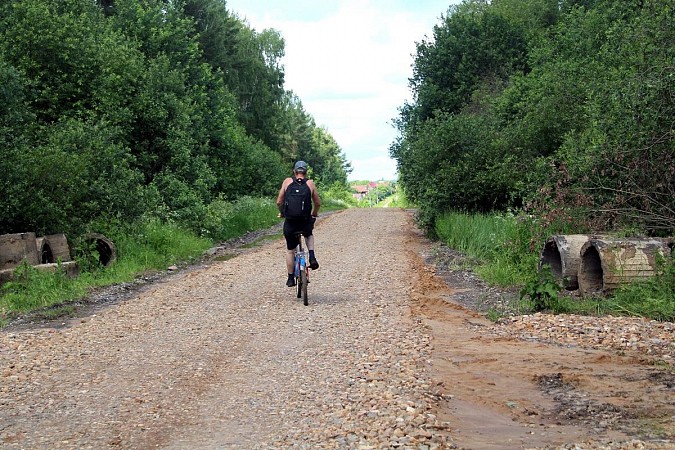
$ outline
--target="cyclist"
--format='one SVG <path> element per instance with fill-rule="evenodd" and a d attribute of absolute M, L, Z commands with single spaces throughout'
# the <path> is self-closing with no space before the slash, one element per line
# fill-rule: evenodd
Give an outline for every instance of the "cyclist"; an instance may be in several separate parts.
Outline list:
<path fill-rule="evenodd" d="M 315 256 L 313 229 L 320 206 L 320 198 L 316 186 L 312 180 L 307 179 L 307 163 L 303 161 L 297 161 L 294 166 L 293 176 L 285 179 L 282 184 L 276 202 L 281 214 L 285 218 L 283 230 L 286 241 L 287 249 L 286 262 L 288 273 L 287 287 L 295 287 L 294 264 L 294 251 L 299 243 L 299 232 L 305 237 L 306 245 L 309 252 L 309 267 L 313 270 L 319 269 L 319 265 Z"/>

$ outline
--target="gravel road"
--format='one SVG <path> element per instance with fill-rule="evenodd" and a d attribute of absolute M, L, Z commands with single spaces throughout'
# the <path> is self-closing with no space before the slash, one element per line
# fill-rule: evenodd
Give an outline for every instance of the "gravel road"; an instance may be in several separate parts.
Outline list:
<path fill-rule="evenodd" d="M 675 414 L 672 373 L 635 356 L 612 352 L 612 348 L 596 349 L 597 338 L 570 344 L 572 333 L 549 316 L 537 315 L 496 325 L 454 301 L 500 295 L 466 284 L 466 277 L 438 272 L 424 261 L 431 248 L 414 228 L 409 212 L 396 209 L 353 209 L 319 219 L 316 230 L 317 257 L 322 267 L 311 274 L 308 308 L 285 285 L 284 242 L 278 238 L 226 261 L 205 263 L 151 283 L 127 299 L 66 322 L 42 326 L 10 327 L 0 332 L 0 447 L 4 449 L 236 449 L 324 449 L 566 448 L 673 448 L 666 436 Z M 659 358 L 672 357 L 674 328 L 634 325 L 638 352 L 654 347 Z M 632 439 L 648 419 L 662 428 L 650 444 Z M 609 326 L 583 321 L 584 337 L 592 330 L 610 330 Z M 591 440 L 594 444 L 564 444 Z M 649 333 L 656 328 L 658 343 Z"/>
<path fill-rule="evenodd" d="M 308 448 L 447 447 L 448 438 L 434 431 L 443 427 L 430 412 L 433 388 L 424 367 L 430 354 L 430 334 L 409 317 L 408 300 L 412 267 L 403 245 L 407 235 L 406 213 L 399 210 L 373 210 L 357 209 L 329 217 L 316 225 L 316 243 L 320 269 L 312 274 L 309 289 L 310 305 L 306 308 L 285 285 L 284 245 L 280 239 L 232 259 L 196 269 L 157 283 L 136 297 L 60 328 L 44 328 L 0 333 L 0 444 L 5 448 Z"/>

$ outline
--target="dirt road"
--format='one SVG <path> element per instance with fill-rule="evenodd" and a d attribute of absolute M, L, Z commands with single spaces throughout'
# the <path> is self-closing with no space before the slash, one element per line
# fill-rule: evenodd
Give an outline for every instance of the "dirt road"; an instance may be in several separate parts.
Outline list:
<path fill-rule="evenodd" d="M 465 287 L 447 286 L 423 260 L 429 247 L 412 225 L 409 213 L 397 209 L 354 209 L 327 217 L 316 224 L 317 256 L 322 267 L 311 275 L 310 306 L 305 307 L 285 285 L 284 244 L 278 239 L 222 262 L 214 262 L 176 274 L 148 287 L 126 301 L 60 325 L 0 330 L 0 447 L 11 449 L 34 448 L 163 448 L 170 449 L 401 448 L 414 449 L 453 448 L 489 449 L 552 448 L 577 441 L 589 448 L 669 448 L 675 405 L 672 374 L 643 354 L 557 345 L 554 340 L 523 339 L 452 301 Z"/>

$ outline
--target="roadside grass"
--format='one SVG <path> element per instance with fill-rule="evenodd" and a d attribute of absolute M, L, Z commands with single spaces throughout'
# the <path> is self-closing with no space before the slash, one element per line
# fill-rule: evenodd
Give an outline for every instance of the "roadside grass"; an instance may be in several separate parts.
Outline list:
<path fill-rule="evenodd" d="M 396 208 L 409 208 L 413 207 L 412 203 L 408 200 L 404 193 L 400 188 L 395 193 L 391 195 L 388 199 L 387 207 Z"/>
<path fill-rule="evenodd" d="M 442 215 L 436 222 L 435 230 L 440 239 L 448 246 L 464 253 L 480 261 L 473 269 L 486 281 L 492 284 L 504 286 L 522 285 L 533 280 L 539 256 L 529 251 L 531 237 L 527 228 L 521 224 L 513 214 L 499 215 L 486 215 L 459 213 L 454 212 Z"/>
<path fill-rule="evenodd" d="M 387 208 L 391 207 L 392 200 L 393 202 L 392 196 L 388 196 L 376 204 L 375 207 L 380 208 Z"/>
<path fill-rule="evenodd" d="M 249 197 L 242 197 L 236 201 L 230 202 L 220 199 L 214 201 L 208 206 L 206 218 L 203 223 L 200 232 L 201 236 L 208 237 L 214 241 L 223 241 L 240 236 L 251 231 L 267 228 L 279 222 L 277 206 L 272 199 L 265 199 Z"/>
<path fill-rule="evenodd" d="M 342 199 L 329 197 L 323 197 L 322 200 L 320 212 L 336 211 L 346 209 L 353 207 L 349 202 Z"/>
<path fill-rule="evenodd" d="M 658 273 L 653 277 L 643 281 L 622 286 L 608 299 L 600 302 L 603 308 L 608 310 L 617 315 L 624 315 L 645 317 L 661 321 L 675 321 L 675 260 L 671 259 L 658 262 Z"/>
<path fill-rule="evenodd" d="M 671 258 L 660 261 L 659 270 L 655 276 L 642 282 L 626 284 L 607 297 L 589 298 L 576 298 L 564 293 L 546 270 L 538 271 L 539 249 L 532 249 L 531 244 L 536 239 L 532 232 L 532 223 L 526 218 L 517 217 L 511 214 L 499 215 L 468 214 L 452 212 L 443 215 L 437 220 L 435 230 L 440 239 L 447 245 L 472 257 L 468 260 L 478 261 L 470 266 L 483 280 L 494 285 L 521 288 L 520 302 L 512 307 L 516 313 L 528 313 L 534 311 L 546 311 L 558 314 L 609 315 L 637 316 L 662 321 L 675 321 L 675 261 Z M 499 314 L 495 311 L 489 313 L 491 320 L 495 320 Z"/>
<path fill-rule="evenodd" d="M 327 212 L 341 210 L 357 206 L 356 200 L 352 197 L 351 190 L 343 184 L 337 182 L 330 186 L 324 186 L 319 184 L 318 188 L 321 198 L 321 207 L 320 211 Z"/>
<path fill-rule="evenodd" d="M 166 270 L 168 266 L 188 263 L 199 258 L 216 242 L 244 235 L 248 232 L 267 228 L 279 222 L 276 205 L 269 199 L 244 198 L 232 203 L 217 201 L 209 207 L 210 217 L 204 221 L 205 228 L 201 230 L 201 236 L 178 225 L 150 218 L 136 224 L 126 225 L 111 221 L 92 224 L 92 228 L 105 235 L 114 242 L 117 252 L 117 262 L 106 267 L 96 264 L 97 258 L 85 249 L 76 250 L 80 276 L 69 278 L 62 269 L 52 273 L 41 272 L 29 265 L 23 265 L 17 269 L 13 280 L 0 286 L 0 327 L 21 313 L 37 310 L 56 316 L 72 314 L 67 304 L 84 297 L 94 288 L 132 281 L 139 276 Z"/>
<path fill-rule="evenodd" d="M 251 242 L 246 244 L 242 245 L 242 248 L 253 248 L 257 247 L 266 243 L 266 242 L 280 240 L 283 236 L 283 232 L 278 232 L 280 233 L 275 233 L 267 235 L 262 236 Z"/>
<path fill-rule="evenodd" d="M 409 207 L 408 203 L 402 195 L 401 193 L 395 192 L 394 193 L 386 197 L 375 205 L 373 207 L 384 208 L 394 208 L 398 207 L 401 208 L 405 208 Z"/>

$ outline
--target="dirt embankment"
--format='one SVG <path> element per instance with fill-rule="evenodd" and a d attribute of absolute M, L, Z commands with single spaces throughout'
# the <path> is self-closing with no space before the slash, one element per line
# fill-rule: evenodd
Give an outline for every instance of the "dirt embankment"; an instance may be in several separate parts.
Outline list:
<path fill-rule="evenodd" d="M 349 210 L 321 220 L 317 226 L 317 256 L 322 267 L 311 275 L 310 306 L 306 308 L 284 284 L 283 241 L 276 239 L 225 261 L 212 261 L 130 291 L 128 298 L 62 323 L 13 327 L 0 331 L 0 448 L 413 448 L 564 448 L 572 442 L 591 442 L 580 448 L 670 448 L 675 407 L 672 372 L 654 362 L 672 356 L 673 327 L 645 337 L 636 332 L 638 344 L 615 348 L 599 345 L 597 339 L 574 339 L 558 321 L 569 320 L 608 334 L 619 324 L 598 319 L 595 328 L 582 319 L 539 315 L 496 325 L 464 306 L 509 301 L 509 295 L 486 287 L 465 272 L 437 270 L 426 262 L 432 248 L 414 228 L 409 214 L 400 210 Z M 652 328 L 636 322 L 636 329 L 651 333 Z"/>

